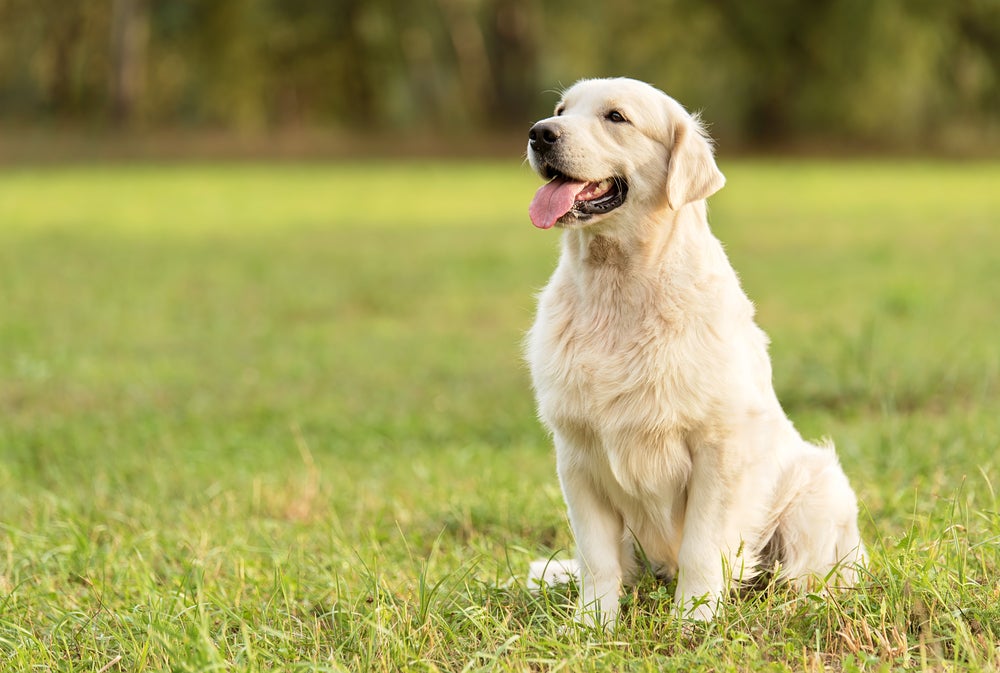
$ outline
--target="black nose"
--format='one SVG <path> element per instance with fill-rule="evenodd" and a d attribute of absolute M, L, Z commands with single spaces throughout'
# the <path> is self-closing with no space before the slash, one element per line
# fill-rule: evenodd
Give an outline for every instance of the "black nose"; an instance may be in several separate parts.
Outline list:
<path fill-rule="evenodd" d="M 537 152 L 544 152 L 552 148 L 559 138 L 561 134 L 561 130 L 556 126 L 550 123 L 540 122 L 534 125 L 529 131 L 529 142 L 532 149 Z"/>

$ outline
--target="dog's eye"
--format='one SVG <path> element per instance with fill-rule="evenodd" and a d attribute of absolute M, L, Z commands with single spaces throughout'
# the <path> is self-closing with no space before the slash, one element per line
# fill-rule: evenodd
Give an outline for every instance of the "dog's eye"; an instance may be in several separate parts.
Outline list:
<path fill-rule="evenodd" d="M 628 121 L 624 115 L 620 111 L 616 110 L 611 110 L 606 114 L 605 118 L 610 121 L 614 123 L 623 123 Z"/>
<path fill-rule="evenodd" d="M 556 108 L 555 113 L 556 116 L 561 116 L 565 110 L 565 106 L 561 105 Z"/>

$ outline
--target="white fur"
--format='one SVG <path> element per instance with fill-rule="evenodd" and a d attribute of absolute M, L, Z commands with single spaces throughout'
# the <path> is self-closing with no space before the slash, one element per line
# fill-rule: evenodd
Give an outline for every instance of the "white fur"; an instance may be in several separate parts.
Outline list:
<path fill-rule="evenodd" d="M 584 222 L 564 221 L 559 265 L 539 298 L 537 317 L 525 343 L 541 418 L 553 435 L 560 480 L 576 540 L 582 589 L 578 616 L 585 622 L 611 624 L 616 618 L 622 583 L 637 571 L 637 551 L 660 572 L 677 576 L 676 609 L 686 618 L 711 619 L 726 588 L 779 565 L 780 576 L 800 584 L 836 577 L 839 585 L 851 585 L 866 557 L 857 527 L 857 502 L 832 447 L 806 443 L 785 415 L 773 391 L 767 337 L 754 323 L 754 308 L 707 222 L 705 199 L 725 184 L 700 123 L 671 98 L 649 85 L 627 79 L 583 80 L 567 90 L 556 115 L 544 121 L 559 127 L 558 170 L 582 180 L 598 180 L 617 175 L 629 183 L 628 199 L 617 209 Z M 610 109 L 620 110 L 629 121 L 616 123 L 606 118 Z M 542 171 L 539 158 L 529 145 L 529 162 Z M 563 576 L 574 568 L 557 566 Z"/>
<path fill-rule="evenodd" d="M 527 585 L 529 590 L 536 591 L 542 587 L 569 583 L 579 578 L 580 574 L 579 564 L 573 559 L 540 559 L 530 563 Z"/>

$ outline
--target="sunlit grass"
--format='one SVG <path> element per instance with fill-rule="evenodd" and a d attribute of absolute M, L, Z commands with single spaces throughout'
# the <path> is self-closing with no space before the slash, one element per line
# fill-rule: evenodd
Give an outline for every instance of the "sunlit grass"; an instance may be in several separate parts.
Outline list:
<path fill-rule="evenodd" d="M 731 603 L 716 624 L 685 629 L 669 615 L 669 589 L 648 580 L 626 598 L 621 628 L 607 635 L 567 627 L 566 589 L 534 597 L 521 584 L 528 560 L 572 547 L 548 441 L 536 422 L 519 343 L 533 312 L 533 296 L 555 263 L 556 235 L 531 228 L 525 209 L 538 181 L 516 161 L 488 164 L 411 163 L 119 166 L 5 170 L 0 183 L 0 670 L 519 670 L 564 667 L 574 670 L 831 670 L 989 669 L 999 664 L 1000 520 L 998 513 L 1000 266 L 1000 164 L 722 162 L 730 184 L 711 201 L 711 217 L 770 335 L 779 397 L 806 436 L 831 435 L 861 500 L 874 564 L 861 589 L 836 599 L 773 588 Z"/>

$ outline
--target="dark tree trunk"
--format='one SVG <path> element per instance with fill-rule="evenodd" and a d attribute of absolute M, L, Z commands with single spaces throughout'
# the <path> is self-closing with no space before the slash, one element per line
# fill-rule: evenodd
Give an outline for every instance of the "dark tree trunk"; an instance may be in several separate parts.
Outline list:
<path fill-rule="evenodd" d="M 539 93 L 537 82 L 538 63 L 537 28 L 540 22 L 535 0 L 493 0 L 488 7 L 488 17 L 490 36 L 490 59 L 493 72 L 495 102 L 491 107 L 489 122 L 494 126 L 503 128 L 524 127 L 532 120 L 532 112 Z"/>
<path fill-rule="evenodd" d="M 73 57 L 82 33 L 82 21 L 79 12 L 70 10 L 66 12 L 59 20 L 52 22 L 54 38 L 53 68 L 48 90 L 48 98 L 51 109 L 56 115 L 70 117 L 74 112 L 74 85 L 72 71 Z"/>

